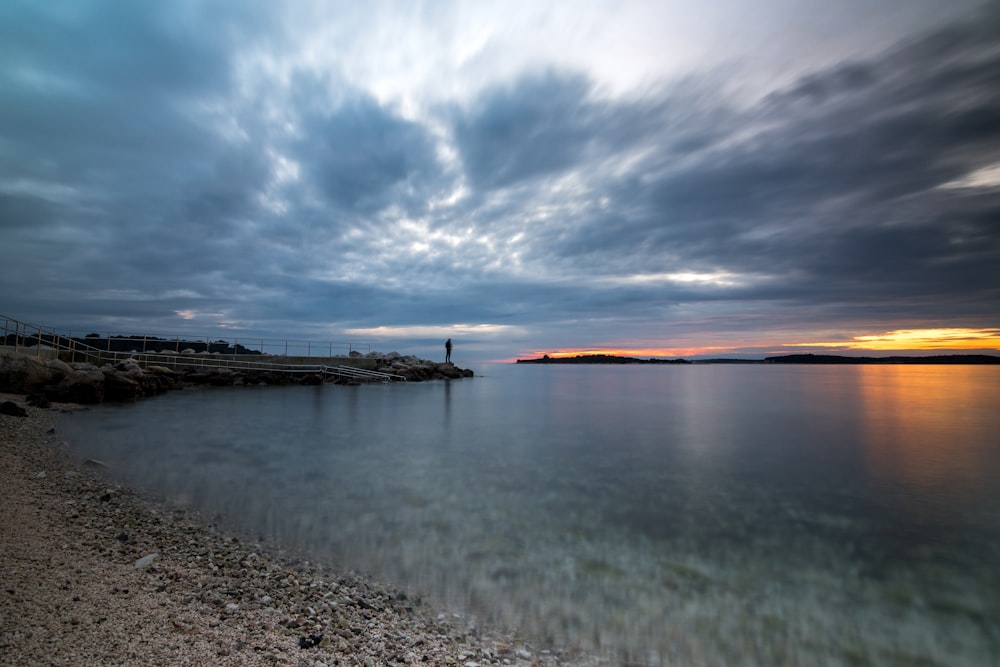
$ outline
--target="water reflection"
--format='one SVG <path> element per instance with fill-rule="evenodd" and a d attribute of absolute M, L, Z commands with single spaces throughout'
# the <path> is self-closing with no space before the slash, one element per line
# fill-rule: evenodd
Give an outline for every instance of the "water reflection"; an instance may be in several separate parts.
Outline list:
<path fill-rule="evenodd" d="M 899 509 L 941 521 L 957 520 L 987 501 L 998 470 L 998 443 L 1000 439 L 1000 394 L 995 369 L 976 366 L 861 366 L 859 370 L 858 390 L 862 399 L 860 405 L 869 472 L 874 482 L 886 492 L 880 495 Z"/>
<path fill-rule="evenodd" d="M 999 506 L 995 482 L 1000 479 L 997 368 L 692 366 L 612 368 L 514 368 L 469 382 L 395 386 L 245 389 L 197 394 L 180 392 L 124 409 L 79 415 L 81 455 L 111 461 L 143 482 L 239 521 L 240 527 L 286 544 L 300 545 L 340 565 L 368 571 L 559 644 L 636 651 L 637 663 L 660 664 L 648 655 L 670 656 L 675 664 L 846 664 L 841 656 L 856 656 L 855 664 L 972 665 L 997 646 L 994 618 L 1000 618 L 997 522 L 982 518 Z M 947 558 L 907 560 L 896 555 L 940 538 L 948 522 L 964 525 Z M 935 630 L 955 639 L 944 649 L 933 640 Z"/>
<path fill-rule="evenodd" d="M 451 423 L 451 382 L 444 383 L 444 423 L 447 428 Z"/>

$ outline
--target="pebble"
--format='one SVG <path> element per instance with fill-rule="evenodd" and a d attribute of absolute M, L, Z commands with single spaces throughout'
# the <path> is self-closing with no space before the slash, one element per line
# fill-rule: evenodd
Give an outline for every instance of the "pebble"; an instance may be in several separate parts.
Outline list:
<path fill-rule="evenodd" d="M 237 664 L 247 667 L 306 664 L 353 666 L 408 664 L 482 666 L 500 664 L 531 653 L 515 650 L 513 637 L 482 631 L 470 635 L 467 621 L 460 615 L 440 613 L 409 596 L 401 606 L 399 593 L 358 576 L 300 560 L 264 543 L 228 537 L 195 512 L 159 505 L 124 487 L 111 488 L 88 468 L 106 467 L 97 461 L 53 463 L 59 450 L 44 446 L 45 413 L 30 406 L 28 428 L 9 429 L 15 418 L 0 416 L 0 453 L 18 457 L 26 478 L 47 470 L 30 484 L 45 489 L 46 510 L 58 530 L 46 532 L 46 548 L 60 556 L 28 580 L 20 570 L 35 560 L 12 560 L 0 549 L 3 600 L 13 604 L 23 596 L 13 581 L 47 582 L 57 570 L 59 581 L 33 595 L 36 601 L 46 600 L 37 618 L 0 614 L 0 655 L 13 647 L 2 642 L 14 641 L 21 657 L 12 664 L 107 664 L 108 639 L 130 648 L 129 664 Z M 20 638 L 27 628 L 40 628 L 52 618 L 70 617 L 44 612 L 67 604 L 72 597 L 74 608 L 94 606 L 94 620 L 80 616 L 77 635 L 28 643 Z M 132 574 L 115 578 L 104 569 L 110 564 L 133 562 Z M 535 660 L 541 667 L 573 665 L 571 661 L 539 655 Z M 31 419 L 41 422 L 31 444 L 25 434 L 31 430 Z M 142 617 L 141 643 L 135 643 L 138 617 Z M 94 588 L 86 589 L 92 574 L 102 578 Z M 3 467 L 0 476 L 16 474 L 13 467 Z M 60 588 L 64 580 L 72 589 Z"/>
<path fill-rule="evenodd" d="M 151 553 L 135 561 L 135 567 L 137 570 L 141 570 L 151 565 L 154 560 L 158 557 L 159 553 Z"/>

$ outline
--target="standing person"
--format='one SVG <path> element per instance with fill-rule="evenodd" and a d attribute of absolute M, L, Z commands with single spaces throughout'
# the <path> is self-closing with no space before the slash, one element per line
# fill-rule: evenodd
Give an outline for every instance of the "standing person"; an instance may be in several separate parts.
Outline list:
<path fill-rule="evenodd" d="M 451 363 L 450 356 L 451 358 L 452 344 L 451 338 L 447 339 L 445 344 L 446 356 L 445 363 Z"/>

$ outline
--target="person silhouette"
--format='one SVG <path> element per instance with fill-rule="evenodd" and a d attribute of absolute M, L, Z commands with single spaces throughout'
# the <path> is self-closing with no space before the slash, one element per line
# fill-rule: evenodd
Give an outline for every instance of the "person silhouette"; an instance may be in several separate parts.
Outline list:
<path fill-rule="evenodd" d="M 452 342 L 450 338 L 448 338 L 445 344 L 446 356 L 445 363 L 451 363 L 451 360 Z"/>

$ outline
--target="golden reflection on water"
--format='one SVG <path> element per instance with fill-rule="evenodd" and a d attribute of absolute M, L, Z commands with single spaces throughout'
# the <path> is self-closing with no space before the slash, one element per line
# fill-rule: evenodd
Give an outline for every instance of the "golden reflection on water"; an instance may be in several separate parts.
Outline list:
<path fill-rule="evenodd" d="M 904 503 L 918 502 L 927 510 L 959 509 L 971 502 L 995 480 L 1000 439 L 1000 368 L 979 366 L 858 366 L 858 383 L 867 462 L 870 474 L 878 485 L 898 490 L 898 499 Z"/>

